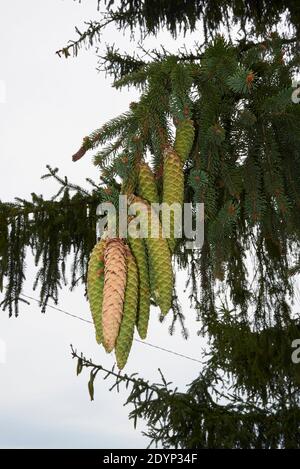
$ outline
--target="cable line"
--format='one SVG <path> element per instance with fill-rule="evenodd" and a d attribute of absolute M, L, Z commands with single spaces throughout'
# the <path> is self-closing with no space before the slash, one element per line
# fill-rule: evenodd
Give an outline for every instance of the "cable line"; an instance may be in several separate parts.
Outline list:
<path fill-rule="evenodd" d="M 202 364 L 203 363 L 199 360 L 195 358 L 176 352 L 172 350 L 161 347 L 138 339 L 134 338 L 134 341 L 148 346 L 180 357 L 192 361 Z M 64 314 L 71 317 L 82 321 L 90 324 L 94 323 L 90 320 L 88 320 L 79 316 L 66 311 L 54 306 L 48 304 L 46 308 L 51 308 Z M 25 298 L 29 299 L 38 303 L 40 303 L 41 302 L 37 299 L 28 295 L 22 293 L 19 295 Z"/>

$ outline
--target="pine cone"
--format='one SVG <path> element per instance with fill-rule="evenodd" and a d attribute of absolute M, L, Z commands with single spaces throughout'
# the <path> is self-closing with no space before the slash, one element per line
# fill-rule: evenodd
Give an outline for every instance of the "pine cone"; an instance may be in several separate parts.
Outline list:
<path fill-rule="evenodd" d="M 194 139 L 195 132 L 193 122 L 191 119 L 186 119 L 181 121 L 180 121 L 176 129 L 176 135 L 175 139 L 174 148 L 176 152 L 179 156 L 183 165 L 188 157 L 191 151 Z"/>
<path fill-rule="evenodd" d="M 163 189 L 163 202 L 170 206 L 174 203 L 182 205 L 184 196 L 184 176 L 182 168 L 181 160 L 177 154 L 173 149 L 170 148 L 165 151 L 164 158 L 164 166 Z M 171 252 L 174 251 L 177 240 L 174 235 L 175 222 L 174 211 L 170 211 L 170 237 L 168 241 Z"/>
<path fill-rule="evenodd" d="M 154 178 L 154 174 L 148 164 L 142 161 L 139 168 L 139 195 L 144 199 L 151 204 L 152 203 L 158 203 L 159 200 L 156 183 Z"/>
<path fill-rule="evenodd" d="M 158 302 L 156 297 L 155 294 L 156 290 L 157 290 L 155 282 L 154 272 L 151 260 L 152 260 L 148 253 L 147 244 L 146 246 L 146 250 L 148 258 L 149 275 L 150 291 L 151 297 L 155 306 L 158 306 Z"/>
<path fill-rule="evenodd" d="M 104 252 L 106 241 L 102 240 L 96 244 L 91 253 L 88 265 L 87 282 L 87 291 L 90 308 L 95 328 L 96 335 L 96 339 L 99 344 L 102 342 L 102 306 L 103 298 L 104 276 Z"/>
<path fill-rule="evenodd" d="M 137 329 L 141 339 L 145 339 L 147 334 L 148 325 L 150 309 L 150 287 L 148 265 L 147 258 L 147 254 L 145 244 L 143 239 L 139 238 L 135 238 L 129 237 L 128 239 L 132 253 L 136 261 L 138 270 L 139 280 L 139 293 L 138 304 L 137 325 Z"/>
<path fill-rule="evenodd" d="M 129 248 L 127 250 L 127 279 L 125 295 L 123 315 L 119 333 L 116 343 L 116 358 L 119 369 L 122 369 L 126 363 L 131 349 L 134 333 L 134 328 L 137 315 L 138 293 L 139 286 L 138 281 L 138 271 L 136 262 Z"/>
<path fill-rule="evenodd" d="M 161 223 L 158 216 L 155 212 L 151 211 L 151 207 L 143 200 L 137 197 L 133 197 L 133 202 L 138 202 L 144 204 L 146 211 L 146 215 L 148 219 L 148 235 L 145 239 L 149 260 L 149 266 L 151 270 L 151 280 L 153 279 L 151 290 L 155 300 L 160 308 L 163 315 L 166 315 L 171 307 L 172 299 L 173 276 L 171 260 L 171 256 L 167 241 L 163 236 Z M 159 237 L 152 237 L 156 232 Z M 154 233 L 149 232 L 152 226 Z"/>
<path fill-rule="evenodd" d="M 102 315 L 103 340 L 103 344 L 107 352 L 111 352 L 115 345 L 119 330 L 122 317 L 126 282 L 126 256 L 124 242 L 118 238 L 115 238 L 107 240 L 106 247 L 104 254 L 104 259 L 105 263 L 104 274 L 103 304 Z"/>

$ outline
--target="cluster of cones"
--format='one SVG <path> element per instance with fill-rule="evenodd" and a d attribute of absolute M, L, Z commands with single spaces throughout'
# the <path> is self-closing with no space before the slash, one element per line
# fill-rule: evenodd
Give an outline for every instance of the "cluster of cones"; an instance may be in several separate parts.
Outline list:
<path fill-rule="evenodd" d="M 176 243 L 174 235 L 174 213 L 170 221 L 170 237 L 166 238 L 163 234 L 161 221 L 158 216 L 154 216 L 150 204 L 160 202 L 154 174 L 148 164 L 144 161 L 139 164 L 138 184 L 135 191 L 137 195 L 131 194 L 129 203 L 142 202 L 148 218 L 148 226 L 158 233 L 158 237 L 152 237 L 150 232 L 145 238 L 138 238 L 129 236 L 125 239 L 103 237 L 95 246 L 89 259 L 87 288 L 90 307 L 95 327 L 97 342 L 102 344 L 107 352 L 111 352 L 115 349 L 117 364 L 120 369 L 124 368 L 129 355 L 133 339 L 135 326 L 142 340 L 146 338 L 149 318 L 151 298 L 160 309 L 163 316 L 168 313 L 172 305 L 173 275 L 171 259 Z M 184 181 L 183 166 L 191 150 L 194 137 L 194 128 L 191 120 L 186 119 L 177 128 L 174 146 L 166 148 L 164 152 L 163 182 L 162 201 L 170 205 L 177 202 L 182 206 L 184 193 Z"/>

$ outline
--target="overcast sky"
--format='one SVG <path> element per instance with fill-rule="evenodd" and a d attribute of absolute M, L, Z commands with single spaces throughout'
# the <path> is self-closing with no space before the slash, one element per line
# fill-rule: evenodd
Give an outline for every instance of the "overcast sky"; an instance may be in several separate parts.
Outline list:
<path fill-rule="evenodd" d="M 84 51 L 75 59 L 59 59 L 54 52 L 74 36 L 74 25 L 82 27 L 83 21 L 96 18 L 96 1 L 83 1 L 81 5 L 71 0 L 54 0 L 43 2 L 36 0 L 0 0 L 0 201 L 11 201 L 16 196 L 29 198 L 31 191 L 49 197 L 58 189 L 54 182 L 40 180 L 47 164 L 58 168 L 74 182 L 84 185 L 86 176 L 98 180 L 97 169 L 91 164 L 91 153 L 74 165 L 70 157 L 79 147 L 82 137 L 116 115 L 127 110 L 129 104 L 138 94 L 133 91 L 120 93 L 112 89 L 110 79 L 96 72 L 96 57 L 94 51 Z M 110 384 L 98 377 L 95 387 L 95 402 L 90 402 L 87 389 L 88 374 L 75 377 L 75 363 L 71 360 L 69 346 L 70 342 L 94 361 L 110 368 L 114 362 L 114 357 L 106 354 L 95 342 L 92 326 L 50 309 L 43 315 L 34 301 L 29 306 L 22 305 L 18 319 L 8 317 L 7 312 L 0 312 L 0 448 L 135 448 L 147 446 L 148 440 L 141 433 L 144 426 L 140 423 L 136 431 L 128 417 L 129 407 L 123 407 L 127 392 L 116 393 L 107 391 Z M 138 371 L 143 378 L 158 381 L 157 367 L 161 367 L 167 378 L 182 390 L 198 375 L 201 365 L 135 342 L 125 372 Z M 163 324 L 159 324 L 156 311 L 152 310 L 150 331 L 147 341 L 200 359 L 203 343 L 196 333 L 195 312 L 189 309 L 182 282 L 180 289 L 190 335 L 189 341 L 183 340 L 179 328 L 173 338 L 167 333 L 171 318 Z M 61 293 L 59 307 L 72 313 L 90 319 L 89 309 L 81 287 L 71 294 L 66 287 Z M 133 44 L 111 28 L 104 36 L 104 40 L 132 50 Z M 24 293 L 37 297 L 38 293 L 31 291 L 35 270 L 29 257 Z M 162 34 L 159 40 L 172 49 L 178 46 L 167 34 Z M 184 42 L 190 44 L 202 38 L 196 34 Z M 156 45 L 152 38 L 148 44 Z"/>

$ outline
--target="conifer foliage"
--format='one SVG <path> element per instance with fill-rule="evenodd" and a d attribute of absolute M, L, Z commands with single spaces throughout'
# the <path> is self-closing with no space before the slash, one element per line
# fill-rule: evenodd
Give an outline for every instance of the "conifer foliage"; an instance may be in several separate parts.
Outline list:
<path fill-rule="evenodd" d="M 150 300 L 160 307 L 162 315 L 173 314 L 174 320 L 182 318 L 174 285 L 173 260 L 178 268 L 187 270 L 191 303 L 197 314 L 201 334 L 206 334 L 211 345 L 201 371 L 186 393 L 180 393 L 162 378 L 162 386 L 152 385 L 141 379 L 105 370 L 115 381 L 117 388 L 122 381 L 133 386 L 127 401 L 135 406 L 130 415 L 135 421 L 141 417 L 147 420 L 151 440 L 166 447 L 187 448 L 267 448 L 300 446 L 300 365 L 291 362 L 292 342 L 299 337 L 299 313 L 292 311 L 291 304 L 295 296 L 294 277 L 300 270 L 300 106 L 292 102 L 293 78 L 299 67 L 299 40 L 272 33 L 261 41 L 235 44 L 218 35 L 201 47 L 174 55 L 164 50 L 148 60 L 123 55 L 110 48 L 104 60 L 106 70 L 115 78 L 114 85 L 117 89 L 130 86 L 140 89 L 140 99 L 130 105 L 129 109 L 86 137 L 73 159 L 78 161 L 88 150 L 95 150 L 94 162 L 101 173 L 101 185 L 92 184 L 91 193 L 73 185 L 50 168 L 48 176 L 55 177 L 62 187 L 56 199 L 47 202 L 34 195 L 32 202 L 0 203 L 0 287 L 6 286 L 3 306 L 17 315 L 25 273 L 26 246 L 30 246 L 39 267 L 35 287 L 39 286 L 44 310 L 49 299 L 58 300 L 58 290 L 66 280 L 64 263 L 70 254 L 74 255 L 71 276 L 72 287 L 80 281 L 88 283 L 88 297 L 98 339 L 109 352 L 115 348 L 118 367 L 123 369 L 129 356 L 135 324 L 141 338 L 146 338 L 150 312 Z M 142 200 L 147 208 L 146 216 L 152 218 L 149 202 L 205 203 L 205 239 L 201 251 L 188 250 L 184 239 L 167 241 L 162 235 L 161 220 L 156 218 L 159 238 L 134 239 L 130 237 L 96 240 L 96 206 L 103 201 L 110 201 L 117 207 L 119 194 L 126 194 L 130 204 Z M 164 17 L 171 30 L 195 13 L 194 7 L 206 4 L 208 26 L 219 22 L 217 17 L 213 20 L 212 2 L 189 2 L 191 11 L 184 2 L 174 2 L 174 11 L 181 13 L 180 4 L 184 4 L 187 12 L 182 21 L 162 10 L 167 2 L 161 2 L 157 23 L 150 14 L 142 17 L 149 2 L 124 2 L 113 20 L 122 25 L 124 9 L 132 6 L 137 13 L 129 27 L 141 23 L 154 33 Z M 279 13 L 290 7 L 290 18 L 296 18 L 297 12 L 289 2 L 261 2 L 269 26 L 276 22 L 273 7 Z M 91 368 L 91 377 L 103 369 L 72 350 L 78 362 L 78 373 L 83 367 Z M 90 25 L 89 33 L 62 51 L 66 56 L 84 40 L 98 33 L 97 25 Z M 94 396 L 92 378 L 89 383 L 90 394 Z M 231 2 L 237 15 L 239 2 Z M 260 19 L 257 13 L 253 18 L 256 27 Z"/>

